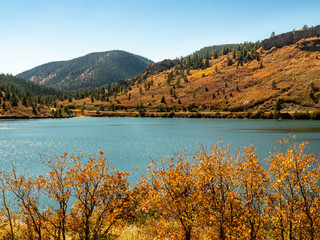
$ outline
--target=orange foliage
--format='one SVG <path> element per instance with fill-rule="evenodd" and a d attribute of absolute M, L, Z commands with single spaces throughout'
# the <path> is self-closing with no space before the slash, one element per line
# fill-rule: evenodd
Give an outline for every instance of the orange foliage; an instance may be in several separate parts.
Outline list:
<path fill-rule="evenodd" d="M 306 143 L 297 145 L 290 139 L 285 139 L 280 142 L 280 147 L 264 161 L 260 160 L 253 146 L 231 154 L 229 148 L 225 148 L 216 143 L 208 154 L 202 147 L 191 159 L 181 154 L 167 161 L 163 159 L 159 162 L 152 161 L 138 183 L 129 191 L 127 179 L 128 173 L 117 171 L 107 164 L 105 154 L 100 152 L 97 158 L 89 155 L 89 160 L 85 163 L 83 152 L 76 156 L 65 155 L 54 160 L 41 158 L 49 168 L 47 175 L 34 177 L 16 173 L 15 168 L 9 173 L 3 173 L 1 180 L 2 200 L 1 214 L 6 231 L 0 231 L 1 238 L 42 239 L 79 239 L 96 239 L 109 238 L 110 233 L 121 232 L 125 225 L 135 225 L 135 229 L 144 228 L 149 230 L 146 238 L 167 239 L 314 239 L 320 239 L 320 162 L 314 155 L 305 153 Z M 14 201 L 8 201 L 8 196 L 14 196 Z M 17 204 L 16 209 L 9 204 Z"/>

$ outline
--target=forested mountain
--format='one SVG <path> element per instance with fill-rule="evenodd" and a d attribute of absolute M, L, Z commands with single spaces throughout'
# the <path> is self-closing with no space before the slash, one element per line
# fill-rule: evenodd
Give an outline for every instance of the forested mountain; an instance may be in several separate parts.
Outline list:
<path fill-rule="evenodd" d="M 0 87 L 8 89 L 8 91 L 19 93 L 19 95 L 23 95 L 24 94 L 30 96 L 41 95 L 39 96 L 54 95 L 58 96 L 62 93 L 52 88 L 45 87 L 22 78 L 18 77 L 8 74 L 0 74 Z"/>
<path fill-rule="evenodd" d="M 27 118 L 33 116 L 41 117 L 45 117 L 50 116 L 51 112 L 49 106 L 54 106 L 58 98 L 62 100 L 67 99 L 67 95 L 55 89 L 45 87 L 40 85 L 21 78 L 10 75 L 0 74 L 0 118 L 4 117 L 15 118 Z"/>
<path fill-rule="evenodd" d="M 34 68 L 17 75 L 20 77 L 33 81 L 42 85 L 64 90 L 73 90 L 90 87 L 99 87 L 111 84 L 119 80 L 131 78 L 142 72 L 148 65 L 153 63 L 152 61 L 140 56 L 123 51 L 117 50 L 113 51 L 92 53 L 75 59 L 67 61 L 51 62 Z"/>

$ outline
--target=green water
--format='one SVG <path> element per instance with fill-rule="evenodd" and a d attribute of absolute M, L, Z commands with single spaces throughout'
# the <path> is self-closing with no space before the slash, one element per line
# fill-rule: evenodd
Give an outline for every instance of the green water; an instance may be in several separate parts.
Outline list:
<path fill-rule="evenodd" d="M 271 146 L 275 146 L 278 140 L 289 135 L 296 135 L 297 141 L 310 141 L 308 152 L 318 154 L 320 151 L 320 121 L 268 120 L 224 119 L 161 119 L 139 118 L 74 118 L 72 119 L 57 119 L 14 121 L 0 121 L 0 169 L 9 170 L 13 161 L 19 169 L 27 168 L 33 174 L 43 173 L 44 169 L 40 162 L 40 153 L 50 157 L 60 156 L 65 152 L 72 154 L 77 154 L 79 150 L 87 154 L 97 154 L 99 150 L 106 152 L 108 159 L 117 169 L 132 172 L 132 168 L 139 165 L 143 167 L 150 163 L 149 153 L 154 160 L 172 157 L 179 151 L 188 150 L 191 155 L 201 143 L 204 147 L 211 147 L 221 138 L 224 145 L 230 145 L 233 149 L 247 147 L 251 144 L 255 146 L 261 158 L 266 157 L 271 150 Z"/>

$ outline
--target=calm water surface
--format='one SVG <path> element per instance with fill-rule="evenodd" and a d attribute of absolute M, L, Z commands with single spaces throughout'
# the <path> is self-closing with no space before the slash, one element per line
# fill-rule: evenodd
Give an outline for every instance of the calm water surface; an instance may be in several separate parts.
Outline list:
<path fill-rule="evenodd" d="M 132 168 L 139 165 L 143 167 L 149 164 L 149 153 L 154 160 L 171 157 L 180 150 L 187 150 L 192 154 L 201 143 L 205 148 L 214 145 L 221 138 L 224 145 L 231 145 L 233 149 L 247 147 L 252 143 L 262 158 L 266 157 L 271 150 L 271 146 L 275 146 L 278 140 L 289 135 L 296 135 L 298 142 L 306 141 L 310 142 L 308 151 L 316 154 L 320 153 L 320 121 L 268 120 L 222 119 L 161 119 L 139 118 L 74 118 L 72 119 L 57 119 L 14 121 L 0 121 L 0 169 L 9 170 L 13 161 L 19 169 L 27 168 L 34 174 L 41 173 L 44 169 L 40 162 L 39 153 L 52 157 L 59 156 L 66 152 L 70 154 L 77 154 L 79 150 L 87 154 L 97 154 L 99 150 L 107 153 L 108 158 L 117 169 L 132 172 Z"/>

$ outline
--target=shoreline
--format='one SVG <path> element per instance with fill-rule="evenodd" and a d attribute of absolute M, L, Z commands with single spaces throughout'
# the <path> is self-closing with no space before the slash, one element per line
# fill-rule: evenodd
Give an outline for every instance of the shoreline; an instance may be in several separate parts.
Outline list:
<path fill-rule="evenodd" d="M 277 120 L 281 119 L 304 120 L 320 120 L 320 111 L 314 112 L 309 112 L 303 111 L 297 112 L 276 112 L 272 111 L 268 112 L 224 112 L 225 111 L 217 112 L 172 112 L 159 112 L 137 111 L 102 111 L 98 113 L 94 111 L 87 111 L 83 114 L 78 111 L 72 111 L 72 115 L 64 115 L 60 117 L 55 117 L 50 115 L 34 116 L 18 116 L 12 115 L 4 116 L 0 116 L 0 120 L 21 120 L 44 119 L 53 119 L 70 118 L 93 117 L 126 117 L 155 118 L 209 118 L 232 119 L 273 119 Z"/>

